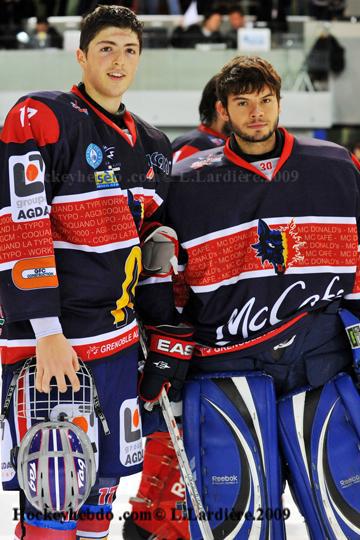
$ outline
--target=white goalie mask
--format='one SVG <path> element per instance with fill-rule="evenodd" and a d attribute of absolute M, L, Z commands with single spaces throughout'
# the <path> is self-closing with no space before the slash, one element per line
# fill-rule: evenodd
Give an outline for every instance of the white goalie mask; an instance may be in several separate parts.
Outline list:
<path fill-rule="evenodd" d="M 36 375 L 36 358 L 34 357 L 27 360 L 23 366 L 17 378 L 14 394 L 14 402 L 16 414 L 18 418 L 22 418 L 28 421 L 55 421 L 72 420 L 75 418 L 84 416 L 95 415 L 94 404 L 94 385 L 91 373 L 83 361 L 79 361 L 80 369 L 77 373 L 80 384 L 80 391 L 74 392 L 70 383 L 67 380 L 67 389 L 65 393 L 60 393 L 54 378 L 50 381 L 50 389 L 49 393 L 38 392 L 35 387 Z"/>
<path fill-rule="evenodd" d="M 42 422 L 35 425 L 27 432 L 20 445 L 17 458 L 17 473 L 19 485 L 24 492 L 28 501 L 41 512 L 76 512 L 85 502 L 96 479 L 96 472 L 95 457 L 90 439 L 82 429 L 69 422 Z"/>

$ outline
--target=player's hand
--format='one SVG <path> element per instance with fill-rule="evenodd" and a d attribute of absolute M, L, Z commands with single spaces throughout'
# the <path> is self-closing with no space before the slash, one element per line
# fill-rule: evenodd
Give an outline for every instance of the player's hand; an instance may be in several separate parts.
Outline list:
<path fill-rule="evenodd" d="M 36 349 L 36 385 L 36 389 L 40 392 L 50 393 L 50 380 L 55 377 L 57 386 L 60 392 L 66 392 L 67 386 L 65 376 L 68 378 L 75 392 L 80 389 L 80 383 L 76 373 L 80 368 L 76 352 L 71 346 L 69 342 L 63 334 L 55 334 L 38 339 Z"/>
<path fill-rule="evenodd" d="M 159 400 L 162 389 L 165 388 L 168 392 L 170 400 L 178 400 L 181 396 L 181 392 L 188 370 L 194 347 L 193 338 L 193 330 L 185 326 L 177 326 L 164 325 L 157 327 L 146 327 L 149 334 L 149 352 L 140 381 L 139 390 L 140 397 L 145 401 L 149 403 L 153 403 Z"/>

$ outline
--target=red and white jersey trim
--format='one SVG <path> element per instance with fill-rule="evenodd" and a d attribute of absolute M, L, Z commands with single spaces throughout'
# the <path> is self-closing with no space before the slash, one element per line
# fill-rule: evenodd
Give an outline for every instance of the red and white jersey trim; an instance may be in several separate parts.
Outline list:
<path fill-rule="evenodd" d="M 267 225 L 288 225 L 294 218 L 297 224 L 305 224 L 309 223 L 324 224 L 337 224 L 352 225 L 356 224 L 356 219 L 353 217 L 311 216 L 305 216 L 301 217 L 283 217 L 265 218 Z M 203 236 L 181 243 L 182 247 L 188 249 L 214 239 L 221 238 L 256 227 L 258 223 L 258 219 L 240 225 L 219 230 Z"/>
<path fill-rule="evenodd" d="M 54 241 L 54 249 L 70 249 L 88 252 L 102 253 L 109 252 L 122 249 L 131 247 L 135 245 L 139 245 L 139 241 L 138 237 L 134 238 L 134 239 L 97 246 L 93 246 L 76 244 L 71 243 L 62 241 Z"/>
<path fill-rule="evenodd" d="M 165 277 L 151 277 L 139 282 L 137 285 L 137 287 L 145 285 L 149 285 L 165 283 L 173 281 L 172 280 L 172 276 L 167 276 Z"/>
<path fill-rule="evenodd" d="M 69 339 L 69 341 L 76 351 L 80 358 L 85 361 L 90 361 L 99 359 L 116 353 L 138 342 L 138 328 L 136 320 L 121 329 L 95 336 L 84 338 L 77 338 Z M 16 340 L 9 340 L 1 339 L 0 346 L 2 350 L 2 362 L 5 364 L 12 364 L 35 354 L 36 339 Z"/>
<path fill-rule="evenodd" d="M 93 191 L 86 193 L 74 194 L 59 196 L 54 197 L 51 203 L 53 205 L 67 203 L 71 203 L 82 202 L 102 198 L 111 197 L 111 198 L 119 196 L 120 197 L 127 197 L 127 193 L 120 188 L 113 188 L 110 190 L 103 190 Z"/>
<path fill-rule="evenodd" d="M 273 217 L 262 220 L 269 231 L 276 231 L 279 244 L 268 249 L 281 258 L 281 272 L 287 275 L 321 274 L 326 273 L 349 274 L 355 273 L 359 263 L 356 255 L 358 243 L 356 217 L 328 216 L 301 216 L 299 217 Z M 266 254 L 261 253 L 261 244 L 259 234 L 259 219 L 233 227 L 219 230 L 183 243 L 183 248 L 187 250 L 188 261 L 185 273 L 185 280 L 195 293 L 209 292 L 214 291 L 223 286 L 232 285 L 242 280 L 267 277 L 273 277 L 278 270 Z M 360 287 L 352 291 L 360 293 Z"/>
<path fill-rule="evenodd" d="M 2 263 L 0 265 L 0 271 L 8 270 L 12 270 L 12 269 L 18 261 L 8 261 L 10 262 Z"/>

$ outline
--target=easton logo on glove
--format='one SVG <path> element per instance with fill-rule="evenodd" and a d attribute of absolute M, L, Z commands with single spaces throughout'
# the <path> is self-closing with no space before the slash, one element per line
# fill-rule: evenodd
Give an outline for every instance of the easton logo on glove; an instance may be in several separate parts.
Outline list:
<path fill-rule="evenodd" d="M 157 352 L 183 359 L 189 358 L 190 359 L 193 353 L 194 346 L 186 341 L 181 341 L 177 338 L 167 338 L 156 335 L 152 335 L 150 342 L 150 351 Z"/>

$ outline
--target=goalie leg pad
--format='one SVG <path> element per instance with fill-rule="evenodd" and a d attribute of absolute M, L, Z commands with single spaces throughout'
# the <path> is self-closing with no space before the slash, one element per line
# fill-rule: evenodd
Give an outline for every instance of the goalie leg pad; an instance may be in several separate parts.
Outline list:
<path fill-rule="evenodd" d="M 227 373 L 199 376 L 187 383 L 184 394 L 184 439 L 186 451 L 215 538 L 232 539 L 241 539 L 255 538 L 259 540 L 275 539 L 280 540 L 285 539 L 281 499 L 281 480 L 277 439 L 277 428 L 275 394 L 272 378 L 261 373 Z M 191 538 L 197 540 L 202 537 L 189 500 Z"/>
<path fill-rule="evenodd" d="M 289 468 L 290 477 L 289 482 L 300 510 L 305 518 L 311 539 L 316 540 L 349 540 L 360 539 L 360 396 L 351 378 L 344 373 L 334 378 L 320 389 L 306 389 L 282 399 L 279 403 L 278 409 L 281 445 Z"/>

